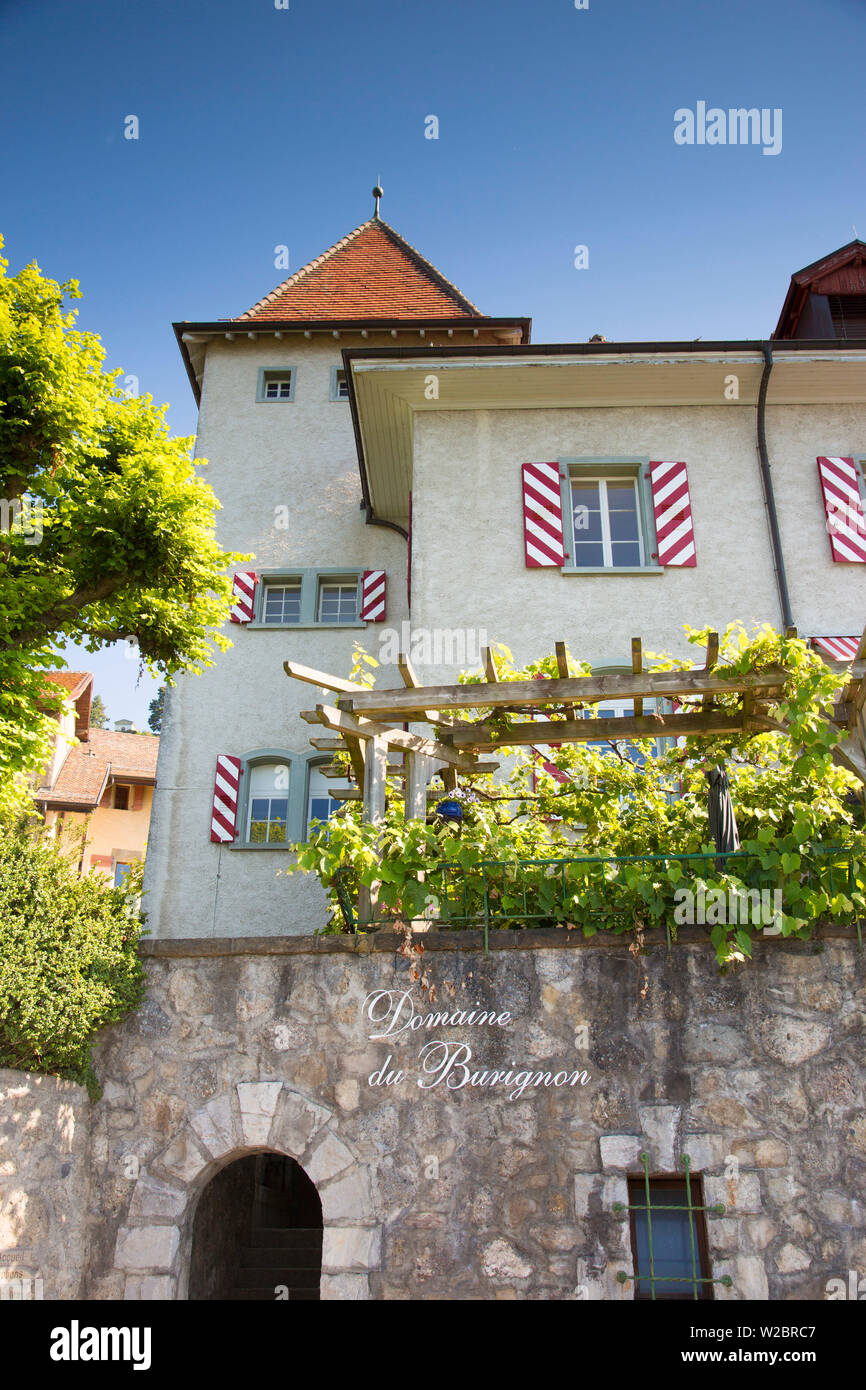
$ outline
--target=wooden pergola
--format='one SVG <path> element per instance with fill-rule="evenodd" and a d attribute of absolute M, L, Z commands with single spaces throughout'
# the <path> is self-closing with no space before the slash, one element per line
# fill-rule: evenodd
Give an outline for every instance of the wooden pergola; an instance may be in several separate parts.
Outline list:
<path fill-rule="evenodd" d="M 498 769 L 497 761 L 480 761 L 479 754 L 506 747 L 626 740 L 645 737 L 715 736 L 743 732 L 789 731 L 785 720 L 772 720 L 768 710 L 780 700 L 787 673 L 779 666 L 729 679 L 716 674 L 719 634 L 710 632 L 703 667 L 682 671 L 644 671 L 641 638 L 632 639 L 631 673 L 570 677 L 566 642 L 556 642 L 557 676 L 526 681 L 500 681 L 491 648 L 484 648 L 485 682 L 422 687 L 406 654 L 397 659 L 403 687 L 378 691 L 287 660 L 284 665 L 287 676 L 334 693 L 337 700 L 302 712 L 301 718 L 332 732 L 329 737 L 311 736 L 310 743 L 322 752 L 347 753 L 355 785 L 332 791 L 336 800 L 363 800 L 364 821 L 375 824 L 384 818 L 388 778 L 401 780 L 407 818 L 426 818 L 428 798 L 439 799 L 441 792 L 429 788 L 434 760 L 446 791 L 456 789 L 458 776 L 478 779 Z M 852 663 L 825 660 L 826 666 L 850 676 L 839 700 L 825 716 L 843 735 L 832 751 L 835 761 L 866 781 L 866 629 Z M 609 699 L 630 699 L 635 712 L 629 717 L 583 717 L 582 709 Z M 503 727 L 486 715 L 478 722 L 453 718 L 455 712 L 484 710 L 516 716 L 519 721 Z M 644 712 L 644 699 L 673 701 L 680 707 L 671 713 Z M 327 777 L 345 778 L 345 768 L 335 763 L 322 769 Z M 719 696 L 737 696 L 736 707 L 719 708 L 714 701 Z M 407 730 L 408 723 L 431 725 L 431 735 Z M 392 751 L 402 760 L 389 762 Z"/>

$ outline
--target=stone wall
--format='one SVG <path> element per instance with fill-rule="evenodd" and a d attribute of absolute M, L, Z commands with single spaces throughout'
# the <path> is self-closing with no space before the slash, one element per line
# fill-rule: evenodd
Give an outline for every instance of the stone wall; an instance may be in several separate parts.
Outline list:
<path fill-rule="evenodd" d="M 81 1296 L 86 1259 L 86 1239 L 91 1176 L 90 1133 L 91 1110 L 86 1091 L 75 1084 L 19 1071 L 0 1069 L 0 1295 L 69 1299 Z M 18 1278 L 23 1286 L 7 1287 Z"/>
<path fill-rule="evenodd" d="M 186 1298 L 194 1216 L 207 1182 L 231 1160 L 268 1149 L 295 1157 L 319 1188 L 325 1226 L 322 1298 L 632 1299 L 629 1225 L 613 1212 L 646 1150 L 654 1173 L 681 1172 L 684 1152 L 704 1179 L 706 1201 L 727 1208 L 707 1221 L 713 1275 L 730 1275 L 733 1287 L 716 1286 L 716 1298 L 773 1300 L 822 1298 L 829 1279 L 866 1274 L 866 1108 L 863 1101 L 866 962 L 854 939 L 836 936 L 811 944 L 759 939 L 753 962 L 722 976 L 699 929 L 683 929 L 671 954 L 658 942 L 636 963 L 623 939 L 584 940 L 556 930 L 492 934 L 489 957 L 475 934 L 427 934 L 423 961 L 436 998 L 432 1006 L 392 937 L 147 942 L 150 993 L 141 1013 L 106 1033 L 95 1062 L 106 1091 L 91 1112 L 90 1244 L 83 1285 L 88 1298 Z M 422 1014 L 463 1011 L 465 1020 L 370 1039 L 384 1028 L 365 1015 L 365 999 L 389 990 L 394 1004 L 408 990 Z M 439 1067 L 445 1045 L 471 1048 L 467 1084 L 450 1088 Z M 49 1262 L 72 1264 L 77 1252 L 58 1243 Z M 494 1022 L 470 1023 L 465 1015 L 493 1010 Z"/>

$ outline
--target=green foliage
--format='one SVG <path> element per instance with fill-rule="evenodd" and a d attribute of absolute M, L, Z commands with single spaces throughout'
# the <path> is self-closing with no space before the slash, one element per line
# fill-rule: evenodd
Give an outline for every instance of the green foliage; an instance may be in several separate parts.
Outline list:
<path fill-rule="evenodd" d="M 148 725 L 151 731 L 155 734 L 159 734 L 161 731 L 162 720 L 164 715 L 165 697 L 165 687 L 161 686 L 153 700 L 149 704 Z"/>
<path fill-rule="evenodd" d="M 791 721 L 791 737 L 772 730 L 670 741 L 658 757 L 652 739 L 626 740 L 601 749 L 575 743 L 545 750 L 545 759 L 570 778 L 564 784 L 545 771 L 531 749 L 507 747 L 508 724 L 527 716 L 482 709 L 452 713 L 496 724 L 513 764 L 504 788 L 515 800 L 490 800 L 490 789 L 464 792 L 464 825 L 404 823 L 400 799 L 391 799 L 383 826 L 363 825 L 355 802 L 298 848 L 297 869 L 314 870 L 329 889 L 335 910 L 330 930 L 341 930 L 340 896 L 355 896 L 358 886 L 378 884 L 378 899 L 394 920 L 405 921 L 433 911 L 440 925 L 480 925 L 486 915 L 493 926 L 556 925 L 593 935 L 598 931 L 631 932 L 664 925 L 675 935 L 683 888 L 712 900 L 752 891 L 782 892 L 781 935 L 806 937 L 818 919 L 848 923 L 866 913 L 866 857 L 860 782 L 832 761 L 832 747 L 841 735 L 821 714 L 844 683 L 806 644 L 762 627 L 750 637 L 735 623 L 720 642 L 718 675 L 732 678 L 775 665 L 786 670 L 783 698 L 770 716 Z M 725 863 L 718 859 L 708 824 L 706 771 L 722 762 L 728 769 L 743 852 Z M 743 922 L 743 910 L 716 924 L 707 912 L 708 929 L 721 964 L 751 956 L 751 938 L 766 922 Z M 557 675 L 555 654 L 515 671 L 509 651 L 501 647 L 496 664 L 503 680 Z M 652 658 L 653 670 L 688 668 L 689 663 L 660 656 Z M 704 647 L 707 631 L 687 629 L 689 640 Z M 723 694 L 715 701 L 720 709 L 735 706 L 738 697 Z M 587 663 L 571 662 L 572 674 L 590 674 Z M 483 681 L 480 673 L 463 673 L 461 684 Z M 545 718 L 567 718 L 565 709 L 546 713 Z M 838 844 L 847 847 L 843 855 L 828 853 Z"/>
<path fill-rule="evenodd" d="M 230 605 L 230 583 L 224 571 L 238 556 L 221 550 L 214 537 L 214 515 L 219 503 L 192 467 L 189 439 L 169 437 L 164 407 L 124 394 L 118 382 L 121 370 L 103 371 L 104 352 L 97 335 L 75 330 L 75 312 L 65 312 L 64 300 L 81 297 L 75 280 L 62 284 L 43 278 L 35 262 L 10 278 L 0 258 L 0 498 L 6 504 L 28 501 L 34 525 L 10 527 L 0 534 L 0 812 L 19 801 L 16 774 L 30 774 L 45 761 L 52 730 L 49 707 L 57 708 L 58 693 L 46 698 L 42 671 L 59 665 L 55 649 L 67 642 L 82 643 L 90 653 L 120 639 L 136 639 L 144 666 L 166 676 L 211 665 L 213 648 L 231 645 L 219 630 Z"/>
<path fill-rule="evenodd" d="M 96 1031 L 121 1019 L 140 1004 L 143 992 L 143 970 L 136 950 L 142 928 L 136 905 L 140 887 L 141 868 L 135 867 L 121 888 L 110 887 L 100 875 L 78 878 L 74 861 L 47 844 L 37 842 L 23 826 L 0 838 L 0 1066 L 56 1075 L 86 1085 L 94 1099 L 100 1091 L 91 1063 L 91 1044 Z"/>
<path fill-rule="evenodd" d="M 107 725 L 107 711 L 103 700 L 101 696 L 97 694 L 92 698 L 89 723 L 92 728 L 105 729 Z"/>

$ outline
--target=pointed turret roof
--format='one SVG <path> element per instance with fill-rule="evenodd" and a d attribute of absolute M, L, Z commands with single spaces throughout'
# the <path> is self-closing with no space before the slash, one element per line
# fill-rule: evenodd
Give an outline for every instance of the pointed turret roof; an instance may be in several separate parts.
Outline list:
<path fill-rule="evenodd" d="M 396 231 L 376 215 L 290 277 L 241 316 L 238 321 L 324 321 L 367 320 L 483 318 L 482 312 Z"/>

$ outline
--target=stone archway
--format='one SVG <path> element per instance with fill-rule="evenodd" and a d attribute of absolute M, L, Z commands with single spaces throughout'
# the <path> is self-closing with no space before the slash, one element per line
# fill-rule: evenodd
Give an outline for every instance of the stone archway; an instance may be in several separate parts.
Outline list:
<path fill-rule="evenodd" d="M 324 1227 L 321 1288 L 322 1300 L 354 1300 L 370 1298 L 369 1273 L 379 1267 L 382 1225 L 375 1215 L 370 1170 L 334 1130 L 335 1112 L 281 1081 L 241 1081 L 197 1110 L 170 1143 L 148 1165 L 137 1180 L 126 1223 L 118 1232 L 114 1267 L 125 1275 L 125 1299 L 187 1299 L 194 1218 L 200 1197 L 209 1182 L 226 1165 L 239 1158 L 268 1151 L 295 1159 L 319 1192 Z"/>

